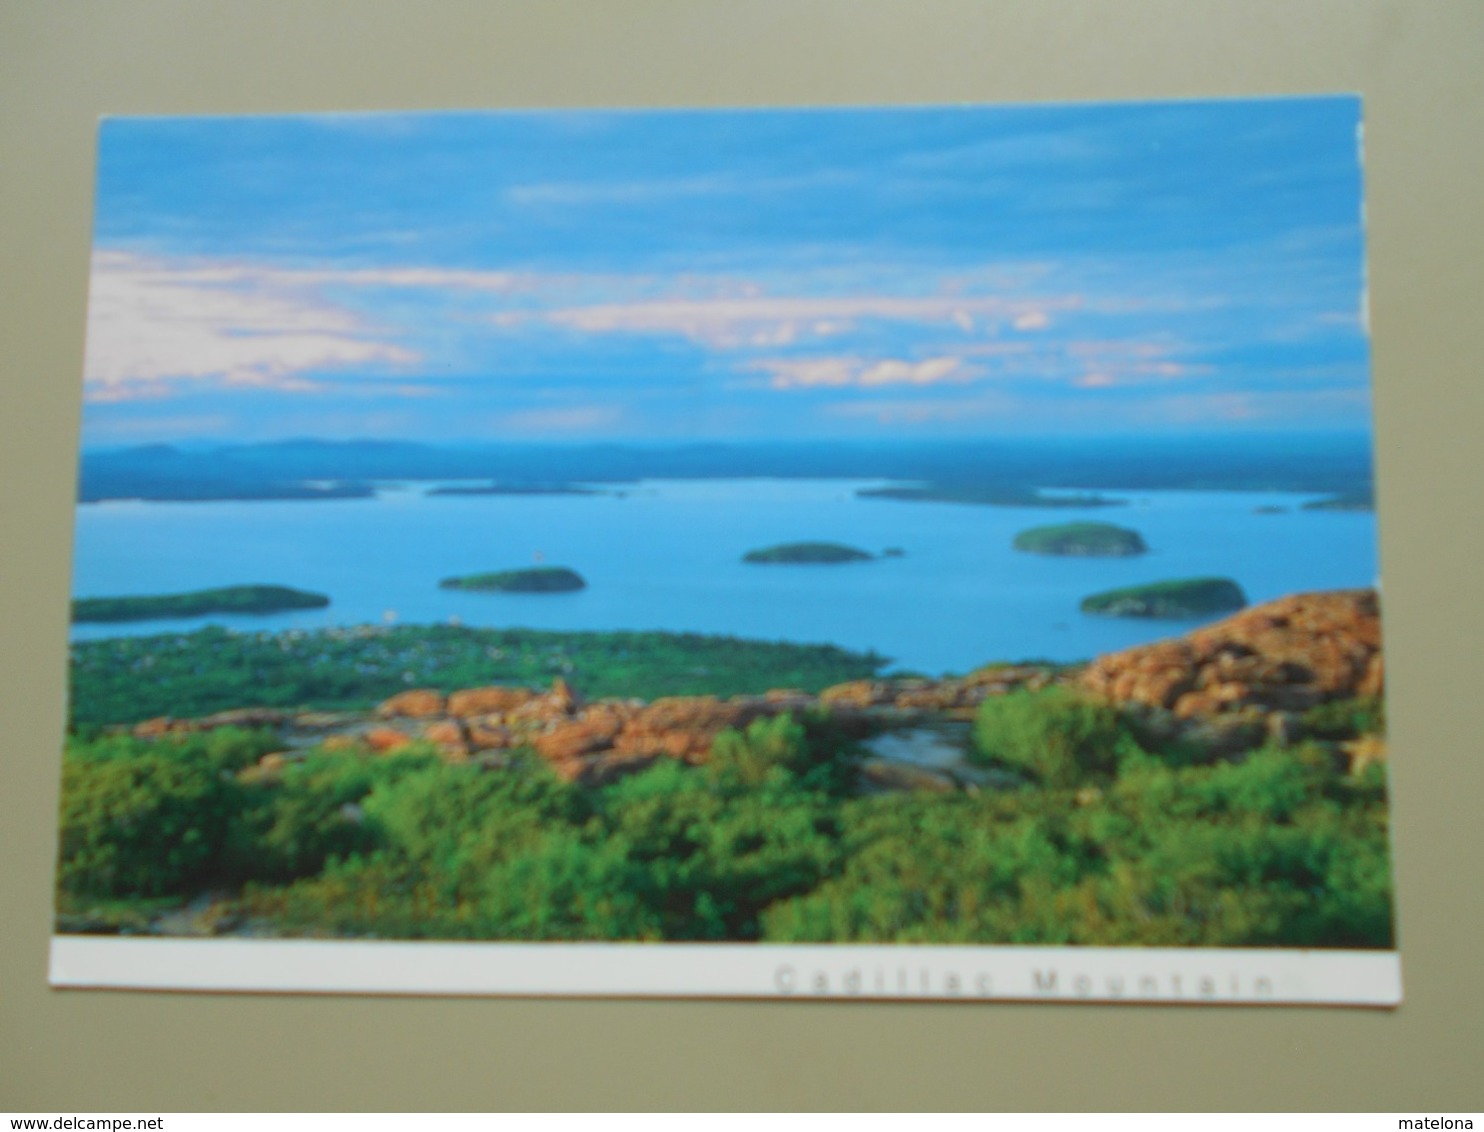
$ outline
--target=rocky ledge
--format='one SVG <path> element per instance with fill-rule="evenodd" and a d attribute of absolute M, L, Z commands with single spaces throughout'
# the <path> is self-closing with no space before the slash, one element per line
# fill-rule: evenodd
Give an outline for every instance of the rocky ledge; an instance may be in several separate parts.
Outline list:
<path fill-rule="evenodd" d="M 652 701 L 603 699 L 587 702 L 561 678 L 548 689 L 494 685 L 446 693 L 430 688 L 408 690 L 383 702 L 372 712 L 297 712 L 250 707 L 193 720 L 154 719 L 124 729 L 143 739 L 231 726 L 273 728 L 281 735 L 285 750 L 266 756 L 256 772 L 271 776 L 312 746 L 388 754 L 419 742 L 433 745 L 447 761 L 505 767 L 516 749 L 532 749 L 565 780 L 597 786 L 666 758 L 704 764 L 717 734 L 784 713 L 825 717 L 847 734 L 862 738 L 927 726 L 963 728 L 985 699 L 1023 689 L 1035 691 L 1057 682 L 1112 703 L 1156 743 L 1177 741 L 1214 759 L 1270 743 L 1288 744 L 1306 737 L 1303 712 L 1330 701 L 1380 696 L 1383 678 L 1378 603 L 1373 590 L 1297 595 L 1256 607 L 1189 634 L 1101 657 L 1085 667 L 1059 670 L 1046 665 L 992 666 L 960 678 L 863 680 L 840 684 L 813 695 L 790 689 L 724 699 L 712 696 L 666 697 Z M 1354 768 L 1385 757 L 1383 741 L 1369 735 L 1339 752 Z M 914 790 L 930 777 L 942 788 L 943 776 L 914 771 Z M 886 759 L 898 779 L 905 771 L 899 760 Z"/>
<path fill-rule="evenodd" d="M 1298 737 L 1301 713 L 1332 700 L 1380 697 L 1384 676 L 1378 598 L 1373 589 L 1295 595 L 1260 605 L 1186 635 L 1100 657 L 1073 679 L 1076 685 L 1117 705 L 1155 731 L 1205 740 L 1215 746 L 1250 746 L 1265 734 L 1283 743 Z"/>
<path fill-rule="evenodd" d="M 994 666 L 961 678 L 872 680 L 843 683 L 815 695 L 788 689 L 726 699 L 711 696 L 665 697 L 652 701 L 603 699 L 587 702 L 560 677 L 548 690 L 497 685 L 444 693 L 435 689 L 413 689 L 389 698 L 370 713 L 290 712 L 260 708 L 240 709 L 197 719 L 156 718 L 126 729 L 140 738 L 205 731 L 228 726 L 273 728 L 282 736 L 286 750 L 264 757 L 263 773 L 275 773 L 310 747 L 390 753 L 420 742 L 434 745 L 448 762 L 478 761 L 490 767 L 506 766 L 511 752 L 524 747 L 536 751 L 564 779 L 597 786 L 668 756 L 693 764 L 705 763 L 717 734 L 784 713 L 825 717 L 848 734 L 862 737 L 885 729 L 910 727 L 926 719 L 969 720 L 983 699 L 1019 688 L 1043 688 L 1054 679 L 1049 667 L 1033 666 Z"/>

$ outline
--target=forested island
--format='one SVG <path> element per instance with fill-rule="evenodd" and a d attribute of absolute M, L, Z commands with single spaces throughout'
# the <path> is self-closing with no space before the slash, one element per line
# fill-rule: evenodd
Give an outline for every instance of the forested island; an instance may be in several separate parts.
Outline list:
<path fill-rule="evenodd" d="M 586 581 L 575 571 L 565 567 L 548 566 L 484 573 L 446 578 L 439 582 L 439 587 L 446 589 L 517 593 L 553 593 L 578 591 L 586 588 Z"/>
<path fill-rule="evenodd" d="M 174 594 L 86 598 L 74 600 L 72 606 L 72 622 L 116 622 L 194 617 L 211 614 L 267 614 L 302 609 L 324 608 L 331 604 L 328 596 L 277 585 L 240 585 Z"/>
<path fill-rule="evenodd" d="M 429 496 L 546 496 L 565 495 L 578 496 L 611 495 L 615 493 L 568 483 L 549 483 L 503 482 L 496 481 L 488 484 L 442 486 L 430 489 L 424 493 Z"/>
<path fill-rule="evenodd" d="M 891 500 L 909 502 L 933 502 L 975 505 L 1046 508 L 1092 508 L 1124 505 L 1124 501 L 1105 497 L 1094 493 L 1080 493 L 1069 495 L 1048 495 L 1035 488 L 1008 486 L 931 484 L 920 486 L 903 486 L 859 489 L 856 494 L 859 498 Z"/>
<path fill-rule="evenodd" d="M 1013 541 L 1013 549 L 1024 552 L 1055 556 L 1102 557 L 1126 557 L 1147 553 L 1148 547 L 1138 532 L 1110 524 L 1091 522 L 1083 522 L 1037 527 L 1020 532 Z"/>
<path fill-rule="evenodd" d="M 1164 619 L 1190 619 L 1241 609 L 1247 604 L 1246 596 L 1236 582 L 1225 578 L 1194 578 L 1163 581 L 1101 592 L 1084 598 L 1080 605 L 1082 612 L 1096 615 Z"/>
<path fill-rule="evenodd" d="M 796 542 L 755 549 L 744 554 L 742 561 L 753 564 L 805 564 L 809 565 L 836 564 L 871 560 L 873 556 L 868 552 L 841 544 L 826 542 Z"/>
<path fill-rule="evenodd" d="M 1303 504 L 1301 509 L 1307 511 L 1352 512 L 1370 512 L 1375 510 L 1375 500 L 1373 491 L 1361 491 L 1340 494 L 1324 499 L 1313 501 Z"/>

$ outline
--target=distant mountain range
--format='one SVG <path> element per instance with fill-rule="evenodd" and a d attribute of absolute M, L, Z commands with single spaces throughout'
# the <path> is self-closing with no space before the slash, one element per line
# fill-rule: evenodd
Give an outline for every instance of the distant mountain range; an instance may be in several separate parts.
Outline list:
<path fill-rule="evenodd" d="M 309 439 L 247 444 L 161 444 L 82 452 L 79 502 L 127 499 L 196 501 L 242 499 L 318 499 L 368 497 L 375 493 L 373 481 L 479 479 L 507 485 L 618 482 L 647 478 L 874 478 L 915 481 L 979 492 L 1027 490 L 1031 488 L 1243 490 L 1299 491 L 1365 497 L 1372 489 L 1372 460 L 1368 436 L 1275 434 L 1264 436 L 1191 436 L 1146 438 L 1018 439 L 948 443 L 739 443 L 550 445 L 498 443 L 433 444 L 392 440 L 337 441 Z"/>

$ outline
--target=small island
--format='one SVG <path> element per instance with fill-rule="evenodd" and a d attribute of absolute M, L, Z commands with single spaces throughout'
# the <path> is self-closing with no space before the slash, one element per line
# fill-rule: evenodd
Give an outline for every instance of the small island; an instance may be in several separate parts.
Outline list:
<path fill-rule="evenodd" d="M 1238 610 L 1248 605 L 1246 596 L 1235 581 L 1225 578 L 1194 578 L 1165 581 L 1107 591 L 1089 596 L 1082 601 L 1080 607 L 1084 613 L 1106 616 L 1163 619 L 1189 619 Z"/>
<path fill-rule="evenodd" d="M 275 585 L 240 585 L 174 594 L 106 597 L 77 599 L 72 604 L 72 622 L 112 622 L 184 618 L 213 614 L 265 614 L 301 609 L 323 608 L 330 604 L 329 596 Z"/>
<path fill-rule="evenodd" d="M 1016 551 L 1055 556 L 1098 557 L 1126 557 L 1147 553 L 1148 547 L 1138 532 L 1110 524 L 1094 522 L 1082 522 L 1030 528 L 1019 533 L 1011 544 Z"/>
<path fill-rule="evenodd" d="M 1301 509 L 1305 511 L 1352 513 L 1370 512 L 1375 510 L 1374 494 L 1370 491 L 1354 491 L 1340 494 L 1302 504 Z"/>
<path fill-rule="evenodd" d="M 568 483 L 507 482 L 496 481 L 492 483 L 436 487 L 424 492 L 428 496 L 531 496 L 574 495 L 585 496 L 611 494 L 596 489 Z"/>
<path fill-rule="evenodd" d="M 841 564 L 851 562 L 872 560 L 873 556 L 867 552 L 841 544 L 825 542 L 801 542 L 782 544 L 750 551 L 742 557 L 744 562 L 754 564 Z"/>
<path fill-rule="evenodd" d="M 552 593 L 577 591 L 586 588 L 586 582 L 577 572 L 564 567 L 537 567 L 446 578 L 439 582 L 439 588 L 491 592 L 528 593 Z"/>
<path fill-rule="evenodd" d="M 1106 497 L 1093 493 L 1083 493 L 1072 495 L 1045 495 L 1038 489 L 1013 486 L 979 486 L 947 484 L 929 484 L 917 486 L 899 486 L 858 489 L 855 496 L 864 499 L 882 499 L 906 502 L 929 502 L 991 506 L 1047 508 L 1088 508 L 1124 505 L 1125 501 Z"/>

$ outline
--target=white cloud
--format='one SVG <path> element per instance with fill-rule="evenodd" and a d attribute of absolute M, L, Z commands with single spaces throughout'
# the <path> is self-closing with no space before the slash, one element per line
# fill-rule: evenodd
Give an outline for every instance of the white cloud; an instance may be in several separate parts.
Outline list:
<path fill-rule="evenodd" d="M 187 380 L 213 380 L 222 384 L 304 391 L 315 387 L 303 374 L 322 369 L 356 365 L 403 365 L 417 360 L 416 355 L 365 324 L 354 313 L 329 303 L 302 286 L 294 286 L 293 273 L 262 271 L 231 265 L 183 265 L 129 254 L 103 252 L 94 257 L 90 289 L 85 375 L 90 400 L 104 401 L 161 395 L 171 383 Z"/>
<path fill-rule="evenodd" d="M 1033 330 L 1049 325 L 1049 309 L 1076 307 L 1081 301 L 1075 296 L 1033 302 L 996 296 L 943 296 L 907 297 L 872 294 L 849 296 L 718 297 L 643 301 L 560 308 L 533 316 L 570 329 L 591 334 L 619 333 L 681 336 L 710 347 L 719 349 L 758 348 L 792 343 L 803 338 L 838 334 L 854 328 L 861 321 L 874 320 L 956 328 L 960 333 L 971 333 L 978 327 L 991 334 L 1000 323 L 1024 324 Z"/>
<path fill-rule="evenodd" d="M 893 384 L 931 385 L 946 380 L 966 380 L 968 376 L 959 358 L 943 356 L 928 359 L 918 362 L 907 362 L 895 360 L 883 360 L 868 367 L 859 375 L 859 384 L 863 386 L 877 386 Z"/>
<path fill-rule="evenodd" d="M 382 269 L 363 269 L 333 272 L 273 272 L 278 278 L 297 283 L 325 283 L 361 286 L 399 288 L 427 288 L 508 293 L 518 291 L 529 285 L 531 276 L 511 272 L 454 270 L 421 268 L 386 268 Z"/>
<path fill-rule="evenodd" d="M 744 366 L 770 375 L 773 387 L 929 385 L 977 380 L 988 372 L 967 359 L 1031 348 L 1031 339 L 1011 332 L 1046 329 L 1056 314 L 1084 307 L 1084 295 L 968 294 L 959 286 L 927 294 L 769 294 L 756 279 L 688 274 L 668 277 L 443 269 L 420 266 L 294 269 L 243 262 L 156 258 L 122 252 L 98 252 L 94 259 L 86 364 L 87 396 L 97 402 L 168 396 L 190 382 L 310 393 L 325 371 L 364 369 L 400 381 L 413 364 L 438 366 L 440 358 L 425 359 L 405 340 L 409 331 L 364 313 L 387 301 L 385 291 L 419 292 L 431 302 L 466 295 L 488 335 L 544 327 L 586 336 L 633 335 L 682 338 L 719 352 L 788 353 L 866 332 L 875 338 L 882 322 L 912 328 L 915 359 L 880 357 L 864 346 L 836 345 L 836 357 L 765 359 Z M 1088 359 L 1088 370 L 1115 372 Z M 793 286 L 819 284 L 805 274 Z"/>
<path fill-rule="evenodd" d="M 811 387 L 844 387 L 854 383 L 861 365 L 857 359 L 831 357 L 827 358 L 774 359 L 760 361 L 753 367 L 772 374 L 770 385 L 776 389 L 785 389 Z"/>
<path fill-rule="evenodd" d="M 1075 375 L 1072 379 L 1073 386 L 1082 389 L 1098 389 L 1162 383 L 1209 373 L 1211 366 L 1171 360 L 1170 356 L 1181 348 L 1174 341 L 1122 340 L 1086 340 L 1066 343 L 1065 352 L 1069 368 Z"/>
<path fill-rule="evenodd" d="M 901 384 L 925 386 L 948 382 L 965 382 L 973 380 L 981 372 L 965 365 L 960 357 L 944 355 L 915 361 L 850 357 L 794 358 L 761 359 L 750 367 L 771 374 L 770 387 L 781 390 L 814 387 L 876 387 Z"/>

